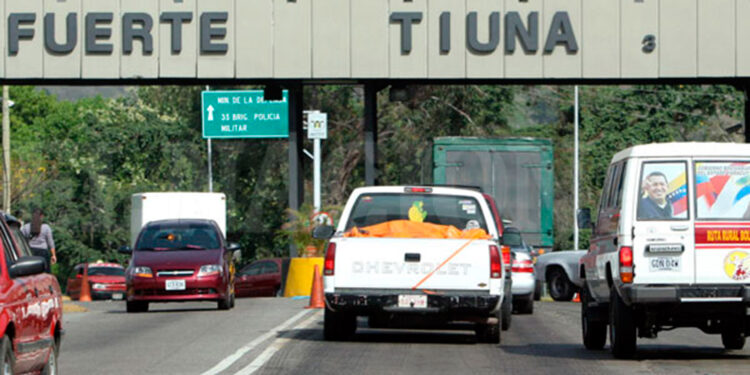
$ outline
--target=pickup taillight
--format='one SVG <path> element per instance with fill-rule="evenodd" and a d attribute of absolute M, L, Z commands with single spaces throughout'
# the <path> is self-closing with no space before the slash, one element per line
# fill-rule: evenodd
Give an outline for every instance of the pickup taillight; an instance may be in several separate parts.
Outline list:
<path fill-rule="evenodd" d="M 619 261 L 620 265 L 619 270 L 620 274 L 620 278 L 623 283 L 632 283 L 634 275 L 633 272 L 633 254 L 632 247 L 621 247 L 619 253 Z"/>
<path fill-rule="evenodd" d="M 514 260 L 512 268 L 512 272 L 517 273 L 515 272 L 524 273 L 533 273 L 534 271 L 534 266 L 532 260 Z"/>
<path fill-rule="evenodd" d="M 334 276 L 335 262 L 336 244 L 331 241 L 328 246 L 325 256 L 324 265 L 324 272 L 323 272 L 325 276 Z"/>
<path fill-rule="evenodd" d="M 489 245 L 490 255 L 490 274 L 491 278 L 501 278 L 502 274 L 502 265 L 500 253 L 498 247 L 494 245 Z"/>

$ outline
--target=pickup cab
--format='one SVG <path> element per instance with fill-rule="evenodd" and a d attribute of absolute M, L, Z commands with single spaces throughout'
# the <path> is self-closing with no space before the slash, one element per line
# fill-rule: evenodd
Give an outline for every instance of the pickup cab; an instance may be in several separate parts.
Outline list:
<path fill-rule="evenodd" d="M 583 281 L 581 320 L 584 345 L 589 349 L 601 349 L 604 345 L 608 326 L 612 353 L 616 358 L 630 358 L 636 354 L 637 338 L 655 338 L 660 331 L 692 326 L 708 334 L 719 334 L 725 350 L 743 349 L 746 335 L 750 334 L 750 145 L 725 143 L 669 143 L 636 146 L 617 153 L 613 158 L 607 173 L 588 252 L 580 259 Z M 589 211 L 583 211 L 579 217 L 579 224 L 586 227 L 591 220 Z"/>
<path fill-rule="evenodd" d="M 479 341 L 499 343 L 501 308 L 504 296 L 505 277 L 497 229 L 491 210 L 480 192 L 462 188 L 393 186 L 358 188 L 352 193 L 343 211 L 338 227 L 317 227 L 314 233 L 316 238 L 329 238 L 324 264 L 324 288 L 325 294 L 324 335 L 327 340 L 344 340 L 355 333 L 357 316 L 369 316 L 371 326 L 417 326 L 428 328 L 458 321 L 474 323 Z"/>

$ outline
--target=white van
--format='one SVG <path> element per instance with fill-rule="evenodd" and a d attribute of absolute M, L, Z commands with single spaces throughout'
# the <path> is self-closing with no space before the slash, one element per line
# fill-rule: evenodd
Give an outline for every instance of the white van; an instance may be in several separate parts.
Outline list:
<path fill-rule="evenodd" d="M 741 349 L 750 330 L 750 145 L 722 143 L 670 143 L 636 146 L 618 153 L 613 157 L 605 180 L 588 253 L 582 257 L 580 270 L 584 283 L 582 297 L 582 325 L 584 344 L 588 349 L 601 349 L 605 343 L 609 325 L 611 350 L 616 357 L 625 358 L 635 355 L 636 338 L 655 338 L 659 331 L 679 327 L 696 327 L 709 334 L 720 334 L 725 349 Z M 580 225 L 587 227 L 588 211 L 583 211 L 579 217 Z"/>

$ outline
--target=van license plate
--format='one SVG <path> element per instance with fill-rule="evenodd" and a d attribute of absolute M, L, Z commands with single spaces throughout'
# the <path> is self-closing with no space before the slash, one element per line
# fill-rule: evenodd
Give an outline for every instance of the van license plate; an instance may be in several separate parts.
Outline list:
<path fill-rule="evenodd" d="M 167 280 L 166 282 L 165 289 L 169 291 L 185 290 L 186 289 L 186 285 L 185 280 Z"/>
<path fill-rule="evenodd" d="M 122 300 L 124 296 L 123 297 L 123 293 L 113 293 L 112 295 L 112 299 L 115 300 Z"/>
<path fill-rule="evenodd" d="M 399 295 L 398 307 L 403 308 L 427 308 L 427 295 Z"/>
<path fill-rule="evenodd" d="M 676 257 L 659 257 L 655 258 L 651 258 L 649 266 L 650 271 L 654 272 L 659 271 L 674 271 L 679 272 L 681 268 L 681 263 L 680 258 Z"/>

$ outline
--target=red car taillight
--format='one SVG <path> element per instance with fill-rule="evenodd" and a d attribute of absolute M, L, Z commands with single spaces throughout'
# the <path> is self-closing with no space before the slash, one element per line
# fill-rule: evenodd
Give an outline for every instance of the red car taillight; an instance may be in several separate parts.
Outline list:
<path fill-rule="evenodd" d="M 336 244 L 331 241 L 328 246 L 325 257 L 324 266 L 324 275 L 329 276 L 334 275 L 335 264 L 335 260 Z"/>
<path fill-rule="evenodd" d="M 534 269 L 533 261 L 529 260 L 517 260 L 513 262 L 512 272 L 527 273 L 533 273 Z"/>
<path fill-rule="evenodd" d="M 620 278 L 623 283 L 632 283 L 634 275 L 633 272 L 633 254 L 632 247 L 621 247 L 619 252 L 620 270 Z"/>
<path fill-rule="evenodd" d="M 493 245 L 489 245 L 490 257 L 490 274 L 491 278 L 500 278 L 502 275 L 502 266 L 500 252 L 497 246 Z"/>

